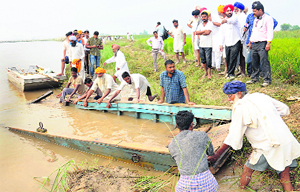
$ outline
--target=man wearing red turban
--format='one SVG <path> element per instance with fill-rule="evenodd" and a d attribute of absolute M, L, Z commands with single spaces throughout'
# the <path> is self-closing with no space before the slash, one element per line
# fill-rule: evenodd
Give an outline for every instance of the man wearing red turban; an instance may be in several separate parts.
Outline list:
<path fill-rule="evenodd" d="M 239 27 L 238 19 L 235 14 L 233 16 L 234 6 L 230 4 L 224 7 L 224 12 L 226 16 L 222 21 L 221 24 L 225 26 L 223 26 L 223 31 L 222 44 L 225 44 L 226 58 L 228 71 L 227 69 L 227 79 L 233 79 L 235 78 L 235 74 L 234 74 L 237 63 L 238 56 L 241 48 L 241 35 Z M 223 46 L 220 46 L 220 50 L 223 51 Z"/>

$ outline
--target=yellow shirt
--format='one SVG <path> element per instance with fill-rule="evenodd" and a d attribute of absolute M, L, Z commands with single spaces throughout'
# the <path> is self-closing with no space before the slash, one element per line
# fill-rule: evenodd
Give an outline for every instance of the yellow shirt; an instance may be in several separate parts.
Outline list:
<path fill-rule="evenodd" d="M 68 83 L 72 83 L 70 84 L 75 88 L 78 84 L 79 86 L 77 92 L 77 93 L 81 95 L 85 93 L 85 86 L 83 82 L 83 79 L 79 76 L 78 75 L 76 79 L 73 79 L 75 78 L 71 76 L 69 79 Z"/>

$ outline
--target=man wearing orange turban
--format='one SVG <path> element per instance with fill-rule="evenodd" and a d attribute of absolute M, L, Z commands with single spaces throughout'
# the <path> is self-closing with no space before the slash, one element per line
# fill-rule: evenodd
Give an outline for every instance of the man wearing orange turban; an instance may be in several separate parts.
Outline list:
<path fill-rule="evenodd" d="M 84 106 L 87 107 L 88 105 L 87 101 L 88 99 L 92 94 L 94 92 L 99 88 L 102 94 L 101 98 L 100 98 L 96 101 L 100 104 L 103 100 L 107 100 L 114 95 L 118 88 L 118 86 L 111 75 L 107 74 L 106 73 L 105 69 L 98 67 L 97 67 L 95 71 L 97 77 L 95 80 L 84 101 Z M 114 101 L 119 100 L 121 99 L 121 95 L 119 95 L 112 100 Z"/>
<path fill-rule="evenodd" d="M 116 66 L 115 68 L 116 72 L 113 76 L 113 80 L 114 78 L 115 82 L 118 77 L 119 81 L 122 81 L 122 73 L 126 71 L 129 73 L 129 69 L 127 63 L 127 62 L 124 55 L 120 50 L 120 46 L 116 44 L 113 44 L 112 46 L 113 54 L 115 54 L 111 58 L 107 60 L 103 63 L 103 67 L 105 67 L 105 65 L 114 62 L 116 62 Z"/>

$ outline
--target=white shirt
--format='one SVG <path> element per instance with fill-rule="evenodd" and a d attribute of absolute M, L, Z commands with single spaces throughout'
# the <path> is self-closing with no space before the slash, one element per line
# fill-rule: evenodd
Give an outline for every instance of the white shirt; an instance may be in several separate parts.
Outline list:
<path fill-rule="evenodd" d="M 83 39 L 85 43 L 84 48 L 85 52 L 87 50 L 91 50 L 87 48 L 86 49 L 86 45 L 88 40 L 85 36 Z"/>
<path fill-rule="evenodd" d="M 232 15 L 232 17 L 230 18 L 226 18 L 227 22 L 228 23 L 224 23 L 222 29 L 222 35 L 223 33 L 222 41 L 223 43 L 221 44 L 224 44 L 229 47 L 234 45 L 239 41 L 241 40 L 241 34 L 240 32 L 238 18 L 235 16 L 237 15 Z"/>
<path fill-rule="evenodd" d="M 73 59 L 79 59 L 83 60 L 84 56 L 85 56 L 83 48 L 83 45 L 80 43 L 76 43 L 76 46 L 74 47 L 70 46 L 70 61 L 73 61 Z"/>
<path fill-rule="evenodd" d="M 66 56 L 70 56 L 70 48 L 71 44 L 70 46 L 70 41 L 65 40 L 63 43 L 63 51 L 66 51 Z"/>
<path fill-rule="evenodd" d="M 200 24 L 202 23 L 202 19 L 200 18 L 200 14 L 198 18 L 195 18 L 194 16 L 189 20 L 188 24 L 192 25 L 192 32 L 195 32 Z"/>
<path fill-rule="evenodd" d="M 208 35 L 200 35 L 200 47 L 212 47 L 212 37 L 213 23 L 209 21 L 208 21 L 205 26 L 203 24 L 205 23 L 202 23 L 198 26 L 197 31 L 209 30 L 212 32 Z"/>
<path fill-rule="evenodd" d="M 147 91 L 147 87 L 150 87 L 149 83 L 145 77 L 143 75 L 139 74 L 132 74 L 130 75 L 131 79 L 131 84 L 128 84 L 126 81 L 122 81 L 118 90 L 122 90 L 125 86 L 129 86 L 131 90 L 131 94 L 132 96 L 134 91 L 135 92 L 138 87 L 140 90 L 140 98 L 145 96 Z"/>
<path fill-rule="evenodd" d="M 284 104 L 262 93 L 245 94 L 244 98 L 240 99 L 234 104 L 232 114 L 232 122 L 229 129 L 229 133 L 224 142 L 226 144 L 231 146 L 235 150 L 241 149 L 243 142 L 243 137 L 245 134 L 253 149 L 253 151 L 249 159 L 250 164 L 256 164 L 262 154 L 263 154 L 271 167 L 278 171 L 282 171 L 293 162 L 292 161 L 300 156 L 300 145 L 299 143 L 292 134 L 287 126 L 284 122 L 281 117 L 289 114 L 289 108 Z"/>
<path fill-rule="evenodd" d="M 160 25 L 156 27 L 155 30 L 156 32 L 157 30 L 158 34 L 159 37 L 163 36 L 164 31 L 164 27 L 161 25 Z"/>
<path fill-rule="evenodd" d="M 104 96 L 104 94 L 105 94 L 108 89 L 111 89 L 110 93 L 106 96 L 104 100 L 108 100 L 111 96 L 113 96 L 116 91 L 117 91 L 118 87 L 118 86 L 110 75 L 105 73 L 102 77 L 97 77 L 93 83 L 91 90 L 96 91 L 98 87 Z M 119 100 L 120 98 L 120 94 L 113 100 Z"/>
<path fill-rule="evenodd" d="M 222 44 L 222 37 L 223 37 L 221 32 L 221 28 L 222 24 L 220 27 L 213 25 L 212 34 L 213 47 L 213 51 L 219 51 L 219 48 Z M 213 22 L 221 23 L 222 20 L 221 19 L 219 15 L 211 14 L 212 23 Z"/>
<path fill-rule="evenodd" d="M 253 27 L 250 39 L 251 43 L 252 42 L 272 41 L 273 37 L 273 32 L 274 22 L 272 17 L 266 14 L 263 14 L 262 18 L 260 19 L 255 18 L 254 22 L 253 23 Z"/>
<path fill-rule="evenodd" d="M 118 68 L 123 71 L 128 71 L 129 73 L 129 71 L 128 67 L 127 62 L 123 53 L 119 50 L 117 53 L 117 56 L 116 57 L 114 56 L 109 59 L 105 61 L 108 65 L 108 63 L 116 62 L 116 66 L 115 69 L 117 72 L 117 68 Z"/>
<path fill-rule="evenodd" d="M 179 25 L 176 29 L 175 27 L 169 32 L 174 36 L 173 45 L 174 50 L 180 50 L 182 49 L 184 44 L 183 41 L 184 35 L 185 33 L 182 27 L 180 26 Z"/>
<path fill-rule="evenodd" d="M 150 38 L 146 41 L 149 46 L 151 46 L 151 43 L 149 42 L 152 42 L 152 48 L 155 49 L 159 49 L 163 50 L 164 48 L 164 43 L 163 39 L 159 36 L 157 38 L 153 37 Z"/>

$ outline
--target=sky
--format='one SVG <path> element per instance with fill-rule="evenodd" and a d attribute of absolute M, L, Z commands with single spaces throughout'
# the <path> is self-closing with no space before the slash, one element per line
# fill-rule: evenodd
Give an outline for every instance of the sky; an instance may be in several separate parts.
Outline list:
<path fill-rule="evenodd" d="M 151 34 L 159 20 L 168 30 L 173 27 L 172 22 L 173 18 L 179 20 L 179 25 L 183 26 L 187 34 L 191 34 L 191 30 L 187 27 L 187 22 L 192 16 L 191 14 L 196 5 L 207 8 L 217 15 L 217 5 L 224 4 L 234 4 L 236 1 L 222 0 L 209 0 L 205 1 L 187 0 L 124 0 L 86 0 L 82 1 L 76 0 L 69 1 L 63 0 L 2 0 L 1 4 L 0 19 L 0 41 L 19 40 L 46 39 L 63 37 L 67 32 L 76 29 L 84 31 L 89 30 L 91 35 L 96 29 L 100 33 L 115 35 L 126 35 L 127 32 L 139 34 L 145 30 Z M 298 18 L 298 13 L 300 5 L 300 0 L 260 0 L 265 7 L 265 11 L 275 18 L 279 23 L 276 30 L 280 30 L 280 24 L 287 23 L 300 26 L 300 21 Z M 253 1 L 245 0 L 239 0 L 250 9 L 248 13 L 252 12 L 251 6 Z"/>

